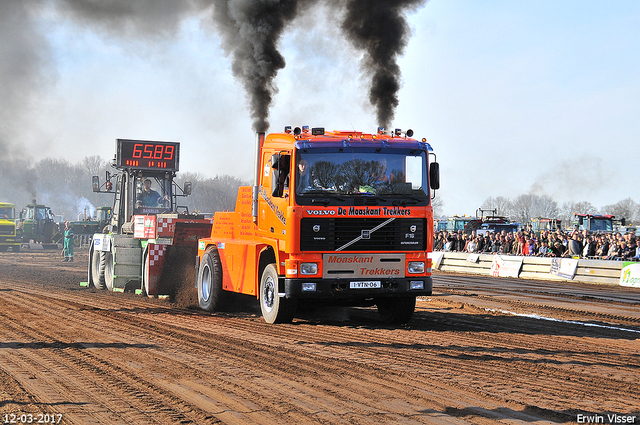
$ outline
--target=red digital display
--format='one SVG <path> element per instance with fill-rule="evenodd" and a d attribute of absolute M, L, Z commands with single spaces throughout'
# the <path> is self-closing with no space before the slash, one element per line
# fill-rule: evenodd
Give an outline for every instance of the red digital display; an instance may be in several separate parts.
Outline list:
<path fill-rule="evenodd" d="M 117 139 L 117 166 L 127 168 L 152 169 L 178 171 L 179 146 L 179 142 L 163 142 Z"/>

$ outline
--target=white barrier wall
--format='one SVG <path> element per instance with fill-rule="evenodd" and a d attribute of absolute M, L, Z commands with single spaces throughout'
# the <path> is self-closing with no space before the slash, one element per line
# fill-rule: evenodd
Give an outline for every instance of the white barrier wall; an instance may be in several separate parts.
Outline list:
<path fill-rule="evenodd" d="M 445 272 L 451 272 L 498 276 L 503 277 L 516 277 L 530 279 L 579 282 L 596 284 L 619 285 L 621 281 L 621 273 L 623 266 L 623 262 L 619 261 L 591 260 L 564 258 L 558 258 L 480 254 L 435 251 L 430 255 L 433 260 L 433 269 Z"/>

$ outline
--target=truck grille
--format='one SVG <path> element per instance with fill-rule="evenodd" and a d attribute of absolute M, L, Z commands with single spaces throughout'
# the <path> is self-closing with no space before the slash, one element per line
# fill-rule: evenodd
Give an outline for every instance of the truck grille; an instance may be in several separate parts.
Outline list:
<path fill-rule="evenodd" d="M 15 235 L 15 227 L 11 225 L 1 225 L 0 228 L 0 235 L 11 235 L 11 236 Z"/>
<path fill-rule="evenodd" d="M 301 230 L 300 251 L 358 251 L 362 252 L 371 251 L 424 251 L 426 247 L 426 237 L 425 233 L 426 219 L 391 218 L 302 218 L 301 223 Z"/>

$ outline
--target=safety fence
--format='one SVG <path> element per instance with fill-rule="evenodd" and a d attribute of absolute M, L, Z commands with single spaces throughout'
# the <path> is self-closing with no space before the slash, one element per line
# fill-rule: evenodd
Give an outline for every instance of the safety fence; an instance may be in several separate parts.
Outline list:
<path fill-rule="evenodd" d="M 596 284 L 631 286 L 640 287 L 640 263 L 633 263 L 618 261 L 592 260 L 567 258 L 561 258 L 476 254 L 436 251 L 429 255 L 433 261 L 432 269 L 447 272 L 474 274 L 501 277 L 512 277 L 530 279 L 560 281 L 569 281 Z"/>

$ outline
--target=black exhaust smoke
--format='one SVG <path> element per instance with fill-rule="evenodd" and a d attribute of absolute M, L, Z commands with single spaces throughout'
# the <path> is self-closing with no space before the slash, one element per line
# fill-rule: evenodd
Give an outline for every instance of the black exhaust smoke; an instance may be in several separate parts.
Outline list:
<path fill-rule="evenodd" d="M 273 83 L 277 72 L 285 66 L 285 59 L 278 50 L 277 45 L 287 25 L 304 9 L 317 5 L 328 5 L 342 20 L 342 30 L 357 49 L 364 51 L 363 68 L 371 80 L 369 99 L 375 107 L 378 125 L 388 128 L 393 118 L 398 102 L 397 94 L 400 87 L 400 71 L 397 60 L 408 43 L 409 30 L 405 14 L 423 5 L 427 0 L 194 0 L 180 2 L 169 0 L 130 0 L 126 2 L 85 0 L 61 0 L 55 3 L 57 12 L 113 36 L 124 39 L 145 37 L 150 40 L 162 40 L 175 34 L 185 18 L 213 9 L 213 18 L 221 35 L 223 47 L 232 58 L 232 72 L 241 82 L 247 94 L 255 132 L 264 132 L 268 130 L 269 109 L 277 89 Z M 41 50 L 27 42 L 34 38 L 28 30 L 24 34 L 16 30 L 16 34 L 22 34 L 23 44 L 13 50 L 16 63 L 21 65 L 8 68 L 19 70 L 7 79 L 13 82 L 7 87 L 19 87 L 15 83 L 23 78 L 29 87 L 33 87 L 37 71 L 28 72 L 47 62 L 36 53 Z M 13 6 L 14 2 L 0 3 L 0 22 L 6 23 L 17 22 L 14 28 L 30 28 L 30 11 L 39 11 L 44 3 L 34 1 L 29 7 Z M 11 154 L 15 146 L 10 145 L 0 130 L 0 155 Z M 0 118 L 7 118 L 5 111 L 17 108 L 0 108 Z M 43 38 L 41 44 L 47 46 Z M 0 69 L 2 75 L 7 73 Z"/>
<path fill-rule="evenodd" d="M 278 91 L 272 82 L 278 71 L 285 67 L 285 61 L 276 46 L 285 26 L 296 16 L 298 0 L 224 0 L 216 3 L 214 17 L 223 38 L 223 47 L 227 53 L 232 55 L 232 72 L 242 83 L 247 92 L 253 124 L 253 131 L 265 133 L 268 129 L 268 115 L 273 96 Z"/>
<path fill-rule="evenodd" d="M 402 54 L 407 44 L 410 31 L 405 17 L 406 11 L 416 9 L 424 4 L 427 0 L 346 0 L 333 3 L 346 6 L 346 14 L 342 28 L 355 47 L 364 51 L 363 65 L 366 73 L 371 77 L 371 85 L 369 93 L 370 102 L 376 109 L 377 122 L 380 127 L 389 128 L 394 117 L 395 109 L 399 103 L 397 95 L 401 84 L 401 72 L 396 60 Z"/>
<path fill-rule="evenodd" d="M 322 0 L 224 0 L 215 4 L 215 19 L 223 38 L 223 46 L 226 52 L 232 56 L 232 72 L 241 81 L 247 93 L 253 122 L 253 129 L 257 132 L 267 132 L 269 108 L 277 90 L 273 83 L 276 73 L 285 66 L 285 60 L 276 47 L 286 25 L 293 20 L 300 8 L 323 2 Z M 376 111 L 378 125 L 387 128 L 391 125 L 398 102 L 397 94 L 400 88 L 401 73 L 397 61 L 407 44 L 410 31 L 405 17 L 406 11 L 416 9 L 427 0 L 326 0 L 325 2 L 344 15 L 342 30 L 355 47 L 364 51 L 363 67 L 371 80 L 369 98 Z"/>

